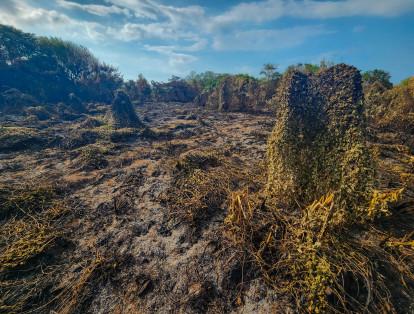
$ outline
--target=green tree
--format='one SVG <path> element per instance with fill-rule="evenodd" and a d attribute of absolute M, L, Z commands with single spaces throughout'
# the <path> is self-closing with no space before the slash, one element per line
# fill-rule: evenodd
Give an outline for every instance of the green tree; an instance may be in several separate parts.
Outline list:
<path fill-rule="evenodd" d="M 364 84 L 369 85 L 370 85 L 376 82 L 381 83 L 384 87 L 388 88 L 386 89 L 392 88 L 393 84 L 390 82 L 391 77 L 390 73 L 380 69 L 374 69 L 374 70 L 363 72 L 362 77 Z"/>
<path fill-rule="evenodd" d="M 66 101 L 69 94 L 73 93 L 85 100 L 103 101 L 107 102 L 111 100 L 113 92 L 122 84 L 122 78 L 117 69 L 100 61 L 91 54 L 87 48 L 57 38 L 37 37 L 31 34 L 24 33 L 12 27 L 0 25 L 0 86 L 6 86 L 10 88 L 14 88 L 31 95 L 42 101 L 53 102 Z"/>
<path fill-rule="evenodd" d="M 277 71 L 278 67 L 278 65 L 269 63 L 265 63 L 267 64 L 264 64 L 262 69 L 259 74 L 264 76 L 266 80 L 270 81 L 271 80 L 275 80 L 279 78 L 280 77 L 280 73 Z"/>

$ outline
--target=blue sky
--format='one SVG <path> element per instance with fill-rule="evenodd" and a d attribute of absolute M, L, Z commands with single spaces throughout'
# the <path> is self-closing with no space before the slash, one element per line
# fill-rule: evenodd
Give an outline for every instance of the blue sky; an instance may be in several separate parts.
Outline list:
<path fill-rule="evenodd" d="M 57 36 L 86 46 L 104 62 L 117 66 L 125 78 L 135 78 L 140 73 L 151 80 L 166 80 L 172 75 L 185 76 L 192 70 L 199 72 L 210 70 L 217 72 L 259 74 L 262 65 L 269 62 L 278 64 L 281 71 L 293 63 L 317 63 L 322 59 L 352 64 L 363 70 L 378 68 L 390 71 L 394 83 L 414 74 L 414 0 L 261 0 L 257 1 L 179 0 L 0 0 L 0 23 L 14 26 L 25 31 L 41 35 Z"/>

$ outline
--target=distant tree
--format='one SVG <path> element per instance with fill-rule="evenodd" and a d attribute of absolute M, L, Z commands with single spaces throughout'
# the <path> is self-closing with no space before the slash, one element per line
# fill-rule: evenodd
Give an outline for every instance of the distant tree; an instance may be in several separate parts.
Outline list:
<path fill-rule="evenodd" d="M 280 77 L 280 73 L 277 70 L 278 66 L 275 64 L 268 63 L 264 64 L 260 74 L 264 76 L 266 80 L 270 81 L 271 80 L 275 80 L 279 78 Z"/>
<path fill-rule="evenodd" d="M 320 68 L 320 66 L 315 64 L 305 63 L 306 64 L 300 63 L 295 64 L 297 65 L 291 65 L 287 68 L 286 72 L 294 70 L 309 74 L 311 73 L 315 74 L 319 72 Z"/>
<path fill-rule="evenodd" d="M 141 101 L 147 101 L 150 99 L 151 95 L 151 87 L 150 85 L 143 75 L 144 74 L 139 74 L 136 83 L 141 99 Z"/>
<path fill-rule="evenodd" d="M 201 73 L 197 73 L 193 71 L 184 79 L 199 92 L 205 92 L 210 91 L 216 87 L 224 78 L 228 76 L 228 74 L 226 74 L 216 73 L 212 71 L 208 71 Z"/>
<path fill-rule="evenodd" d="M 142 103 L 146 101 L 149 101 L 151 97 L 151 86 L 142 74 L 139 74 L 137 79 L 136 81 L 132 80 L 127 80 L 129 81 L 125 82 L 123 87 L 125 91 L 128 95 L 129 97 L 132 101 L 136 101 L 140 103 Z"/>
<path fill-rule="evenodd" d="M 336 64 L 332 61 L 326 60 L 327 59 L 322 59 L 320 62 L 319 68 L 322 69 L 326 69 L 335 65 Z"/>
<path fill-rule="evenodd" d="M 294 65 L 290 65 L 287 69 L 286 72 L 291 71 L 293 70 L 302 72 L 308 74 L 316 74 L 321 71 L 321 70 L 326 69 L 334 65 L 334 62 L 325 60 L 326 59 L 321 59 L 319 66 L 318 64 L 306 63 L 298 63 Z"/>
<path fill-rule="evenodd" d="M 370 85 L 376 82 L 378 82 L 382 84 L 386 89 L 392 88 L 393 85 L 390 80 L 391 79 L 391 75 L 387 72 L 383 70 L 379 69 L 374 69 L 374 70 L 363 72 L 362 77 L 364 84 Z"/>
<path fill-rule="evenodd" d="M 408 78 L 402 80 L 399 84 L 399 85 L 404 87 L 408 86 L 410 82 L 412 79 L 412 77 L 408 77 Z"/>
<path fill-rule="evenodd" d="M 175 75 L 172 75 L 171 78 L 168 79 L 169 82 L 172 82 L 181 80 L 181 78 Z"/>

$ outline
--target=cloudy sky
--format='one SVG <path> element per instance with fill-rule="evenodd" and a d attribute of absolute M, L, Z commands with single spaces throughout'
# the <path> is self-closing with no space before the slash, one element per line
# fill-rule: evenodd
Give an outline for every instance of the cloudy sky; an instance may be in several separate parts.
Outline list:
<path fill-rule="evenodd" d="M 41 35 L 56 36 L 79 43 L 87 47 L 103 61 L 118 67 L 126 78 L 134 78 L 140 73 L 153 80 L 165 80 L 172 75 L 184 76 L 192 70 L 199 72 L 209 70 L 218 72 L 258 74 L 263 63 L 277 63 L 282 71 L 289 64 L 301 62 L 317 63 L 322 59 L 353 64 L 363 70 L 381 68 L 390 71 L 395 82 L 414 74 L 414 0 L 260 0 L 256 1 L 212 0 L 19 0 L 0 0 L 0 23 L 14 26 L 25 31 Z"/>

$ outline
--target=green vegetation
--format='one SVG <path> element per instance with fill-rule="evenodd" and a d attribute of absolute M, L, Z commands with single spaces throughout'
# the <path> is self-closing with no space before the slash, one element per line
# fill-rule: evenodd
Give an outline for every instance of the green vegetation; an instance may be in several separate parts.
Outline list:
<path fill-rule="evenodd" d="M 187 82 L 187 81 L 176 76 L 172 76 L 170 80 L 164 83 L 152 81 L 151 83 L 152 89 L 152 98 L 154 101 L 165 102 L 189 102 L 193 101 L 197 94 L 197 91 L 195 87 Z"/>
<path fill-rule="evenodd" d="M 389 73 L 383 70 L 379 69 L 374 69 L 374 70 L 363 72 L 362 77 L 364 84 L 366 84 L 370 85 L 375 83 L 375 82 L 379 83 L 387 89 L 392 88 L 393 84 L 390 82 L 391 77 Z"/>
<path fill-rule="evenodd" d="M 299 63 L 295 65 L 288 66 L 288 67 L 285 72 L 294 71 L 298 71 L 307 74 L 316 74 L 322 70 L 326 69 L 334 65 L 333 61 L 321 60 L 319 65 L 317 64 L 312 64 L 308 63 L 302 64 L 304 63 Z"/>
<path fill-rule="evenodd" d="M 264 76 L 265 80 L 269 81 L 273 80 L 277 80 L 280 79 L 281 75 L 277 70 L 278 68 L 278 66 L 274 64 L 269 63 L 265 63 L 267 64 L 264 64 L 260 74 Z"/>
<path fill-rule="evenodd" d="M 136 81 L 130 80 L 124 83 L 124 87 L 125 91 L 128 95 L 132 101 L 136 101 L 140 104 L 151 100 L 151 92 L 152 94 L 151 86 L 141 73 Z"/>
<path fill-rule="evenodd" d="M 209 92 L 216 88 L 225 78 L 229 76 L 229 74 L 223 74 L 215 73 L 211 71 L 207 71 L 202 73 L 197 73 L 193 72 L 185 78 L 192 85 L 196 87 L 198 91 L 205 92 Z"/>
<path fill-rule="evenodd" d="M 75 93 L 84 100 L 107 101 L 111 98 L 111 94 L 122 82 L 122 78 L 115 68 L 100 62 L 84 47 L 56 38 L 37 37 L 31 34 L 24 33 L 12 27 L 0 25 L 0 40 L 2 44 L 0 48 L 0 86 L 7 86 L 31 95 L 41 101 L 54 102 L 65 100 L 70 93 Z"/>

